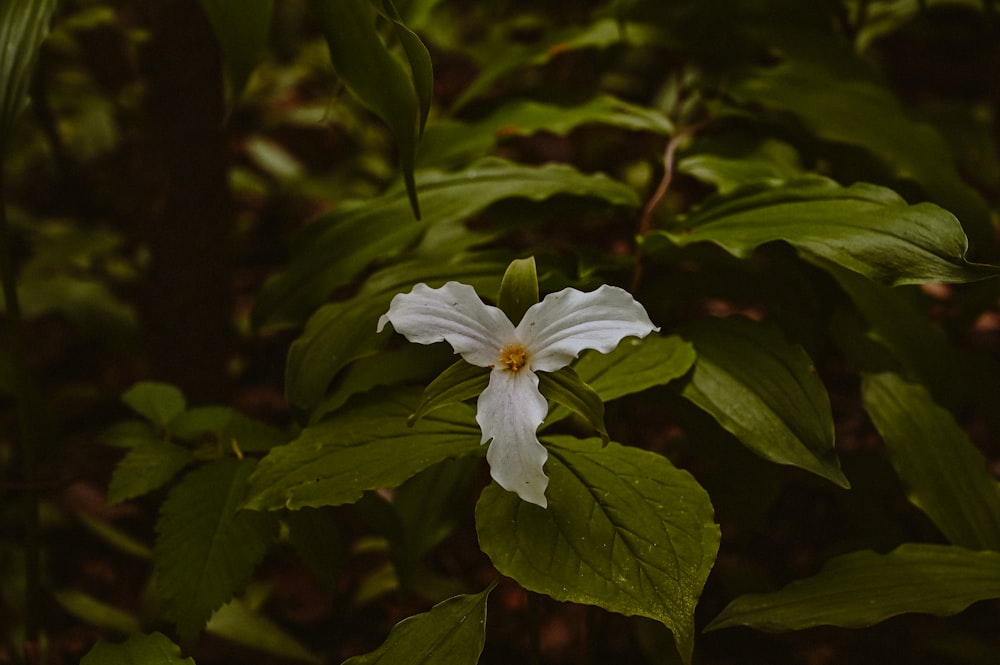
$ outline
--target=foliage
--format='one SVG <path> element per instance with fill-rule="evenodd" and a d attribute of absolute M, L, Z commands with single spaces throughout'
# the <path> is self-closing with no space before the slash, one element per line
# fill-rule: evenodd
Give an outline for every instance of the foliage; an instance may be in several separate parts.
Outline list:
<path fill-rule="evenodd" d="M 52 468 L 78 439 L 101 440 L 103 513 L 71 508 L 41 527 L 76 526 L 135 569 L 133 598 L 88 592 L 55 573 L 34 579 L 57 606 L 103 635 L 81 662 L 224 662 L 210 635 L 297 662 L 732 662 L 733 658 L 792 663 L 793 644 L 829 649 L 847 661 L 856 638 L 902 627 L 912 636 L 898 662 L 924 662 L 963 638 L 975 646 L 946 662 L 976 664 L 975 652 L 1000 648 L 977 621 L 997 607 L 1000 541 L 999 344 L 1000 91 L 994 77 L 1000 21 L 993 2 L 640 0 L 573 3 L 462 3 L 450 0 L 194 0 L 137 7 L 115 0 L 0 3 L 0 141 L 6 145 L 2 237 L 5 343 L 0 352 L 0 392 L 20 400 L 0 422 L 0 487 L 37 497 L 32 458 L 45 453 Z M 537 376 L 548 412 L 536 435 L 546 450 L 547 507 L 527 502 L 488 479 L 477 400 L 503 365 L 473 366 L 444 346 L 411 346 L 382 319 L 398 293 L 465 283 L 517 324 L 540 298 L 566 289 L 627 288 L 660 330 Z M 203 247 L 191 236 L 184 264 L 163 253 L 133 214 L 195 196 L 181 178 L 163 184 L 148 107 L 167 98 L 191 104 L 184 161 L 219 157 L 218 192 L 232 216 L 217 221 L 232 247 Z M 231 391 L 201 405 L 202 383 L 168 384 L 145 355 L 148 332 L 166 330 L 183 360 L 187 332 L 154 313 L 171 301 L 240 334 L 230 352 Z M 57 541 L 38 542 L 38 507 L 30 498 L 3 508 L 4 585 L 0 621 L 29 663 L 39 645 L 16 578 Z M 145 57 L 157 45 L 199 30 L 217 46 L 196 57 L 219 79 L 190 97 L 169 87 Z M 280 614 L 284 567 L 305 571 L 353 628 L 320 637 Z M 213 276 L 221 270 L 234 302 L 200 301 Z M 225 109 L 225 123 L 197 109 L 209 96 Z M 177 292 L 147 290 L 163 274 L 176 275 Z M 45 434 L 46 446 L 13 431 L 14 421 Z M 927 635 L 913 628 L 917 613 L 938 616 Z M 120 523 L 136 513 L 147 522 L 136 537 Z M 783 634 L 826 625 L 860 632 Z M 554 643 L 558 631 L 570 630 L 572 647 Z"/>

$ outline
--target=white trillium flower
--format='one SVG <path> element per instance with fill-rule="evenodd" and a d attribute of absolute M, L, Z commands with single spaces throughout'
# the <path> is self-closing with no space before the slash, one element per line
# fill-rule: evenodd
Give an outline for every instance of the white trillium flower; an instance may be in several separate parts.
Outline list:
<path fill-rule="evenodd" d="M 491 441 L 487 454 L 492 478 L 502 487 L 519 495 L 524 500 L 546 508 L 545 491 L 549 480 L 542 470 L 548 453 L 535 434 L 548 412 L 548 402 L 539 390 L 537 371 L 551 372 L 567 366 L 585 348 L 607 353 L 615 349 L 621 340 L 630 336 L 644 337 L 660 328 L 653 326 L 643 306 L 621 288 L 604 285 L 589 294 L 570 288 L 551 294 L 529 308 L 516 328 L 501 309 L 484 304 L 471 286 L 450 281 L 437 290 L 418 283 L 409 294 L 397 294 L 377 325 L 380 333 L 388 321 L 412 343 L 430 344 L 446 340 L 469 364 L 492 369 L 488 386 L 478 398 L 476 418 L 482 432 L 481 445 Z"/>

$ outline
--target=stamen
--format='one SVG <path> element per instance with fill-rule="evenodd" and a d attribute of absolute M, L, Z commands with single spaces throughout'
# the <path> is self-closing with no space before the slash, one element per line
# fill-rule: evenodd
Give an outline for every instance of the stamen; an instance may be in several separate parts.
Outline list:
<path fill-rule="evenodd" d="M 508 369 L 514 372 L 518 372 L 526 363 L 526 352 L 523 345 L 517 344 L 510 344 L 505 348 L 500 350 L 500 358 L 502 363 L 506 365 Z"/>

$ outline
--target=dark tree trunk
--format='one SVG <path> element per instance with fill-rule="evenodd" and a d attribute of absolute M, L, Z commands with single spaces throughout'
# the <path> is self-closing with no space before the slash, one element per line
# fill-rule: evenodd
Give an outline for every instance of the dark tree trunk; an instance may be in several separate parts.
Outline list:
<path fill-rule="evenodd" d="M 196 0 L 147 0 L 145 4 L 151 38 L 144 51 L 140 69 L 148 90 L 133 172 L 140 209 L 135 211 L 151 255 L 140 311 L 151 378 L 178 384 L 193 403 L 224 399 L 228 391 L 227 370 L 234 342 L 231 267 L 233 212 L 227 177 L 226 137 L 224 131 L 225 104 L 220 52 L 212 29 Z"/>

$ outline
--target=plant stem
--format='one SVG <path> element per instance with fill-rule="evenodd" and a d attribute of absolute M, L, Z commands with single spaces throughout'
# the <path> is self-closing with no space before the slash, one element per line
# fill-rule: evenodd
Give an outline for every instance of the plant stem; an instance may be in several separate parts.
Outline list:
<path fill-rule="evenodd" d="M 637 234 L 640 238 L 653 229 L 653 214 L 662 199 L 668 191 L 673 179 L 675 162 L 675 155 L 679 145 L 683 140 L 692 135 L 706 125 L 708 120 L 695 123 L 677 131 L 668 141 L 664 149 L 663 164 L 663 175 L 656 189 L 651 196 L 644 207 Z M 641 245 L 637 245 L 635 253 L 635 265 L 630 291 L 635 294 L 640 284 L 643 273 L 643 258 Z"/>
<path fill-rule="evenodd" d="M 24 523 L 25 588 L 24 611 L 25 634 L 24 649 L 25 662 L 34 665 L 42 662 L 40 643 L 41 623 L 40 545 L 39 502 L 37 491 L 32 489 L 36 483 L 36 465 L 38 449 L 37 400 L 25 357 L 26 346 L 17 287 L 10 232 L 6 212 L 3 177 L 0 172 L 0 276 L 10 337 L 10 358 L 14 375 L 18 415 L 22 480 L 25 489 L 22 498 L 22 516 Z"/>

